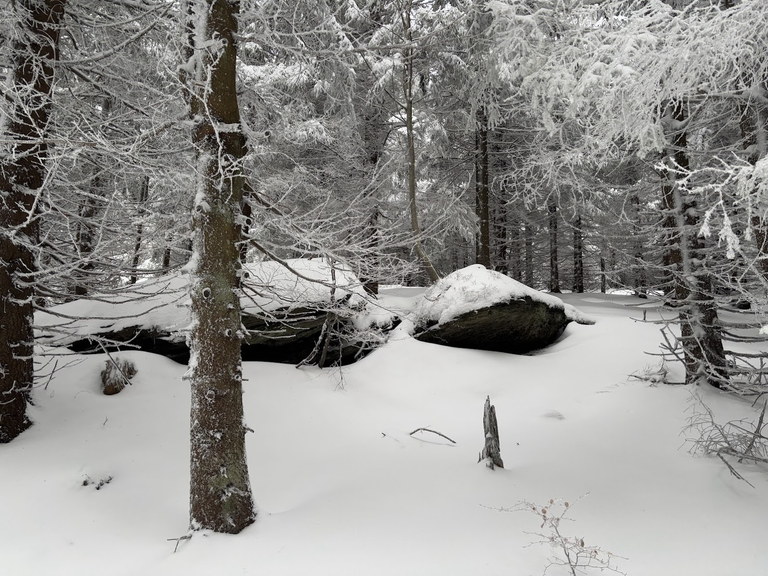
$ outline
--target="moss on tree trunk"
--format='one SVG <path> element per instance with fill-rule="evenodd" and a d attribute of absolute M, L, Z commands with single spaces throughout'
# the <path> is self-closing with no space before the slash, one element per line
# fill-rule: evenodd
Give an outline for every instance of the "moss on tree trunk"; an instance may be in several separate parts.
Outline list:
<path fill-rule="evenodd" d="M 237 224 L 243 193 L 242 160 L 245 150 L 236 91 L 236 43 L 238 3 L 225 0 L 197 0 L 193 6 L 193 19 L 198 44 L 196 48 L 197 70 L 190 107 L 195 126 L 193 140 L 198 156 L 197 186 L 193 219 L 194 238 L 190 288 L 194 324 L 190 336 L 191 356 L 188 377 L 191 382 L 191 455 L 190 524 L 193 529 L 208 529 L 219 532 L 237 533 L 254 521 L 255 515 L 245 451 L 245 426 L 243 421 L 240 310 L 238 293 L 240 262 L 239 253 L 240 229 Z"/>

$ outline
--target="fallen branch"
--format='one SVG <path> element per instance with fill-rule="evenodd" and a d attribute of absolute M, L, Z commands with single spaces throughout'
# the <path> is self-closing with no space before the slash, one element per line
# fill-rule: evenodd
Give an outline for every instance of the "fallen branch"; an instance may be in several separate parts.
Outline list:
<path fill-rule="evenodd" d="M 733 466 L 725 459 L 722 452 L 718 452 L 717 455 L 719 458 L 726 466 L 734 477 L 745 482 L 753 488 L 756 487 L 735 470 Z"/>
<path fill-rule="evenodd" d="M 192 534 L 188 534 L 177 538 L 170 538 L 166 540 L 169 541 L 175 541 L 176 543 L 174 550 L 175 554 L 177 550 L 179 545 L 182 540 L 188 540 L 192 538 Z"/>
<path fill-rule="evenodd" d="M 444 438 L 449 441 L 453 444 L 456 444 L 456 442 L 447 436 L 438 431 L 432 430 L 428 428 L 417 428 L 409 434 L 411 436 L 417 432 L 429 432 L 437 435 Z"/>

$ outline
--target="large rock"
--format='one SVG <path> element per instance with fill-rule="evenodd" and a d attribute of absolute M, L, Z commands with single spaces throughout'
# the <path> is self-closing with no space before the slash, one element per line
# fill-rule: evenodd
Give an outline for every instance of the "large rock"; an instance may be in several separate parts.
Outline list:
<path fill-rule="evenodd" d="M 427 291 L 416 308 L 414 336 L 421 341 L 456 347 L 521 354 L 546 347 L 557 340 L 571 321 L 587 324 L 594 323 L 575 309 L 553 296 L 536 291 L 508 277 L 477 264 L 453 273 L 440 281 Z"/>
<path fill-rule="evenodd" d="M 243 359 L 247 361 L 264 361 L 296 364 L 308 359 L 313 364 L 352 363 L 370 349 L 368 343 L 354 339 L 352 321 L 365 299 L 360 283 L 354 275 L 343 269 L 333 269 L 323 260 L 287 260 L 291 270 L 274 261 L 247 265 L 241 303 L 243 324 L 247 331 L 242 346 Z M 185 337 L 191 320 L 187 299 L 187 276 L 176 273 L 150 280 L 118 295 L 101 295 L 69 302 L 38 313 L 36 317 L 38 343 L 50 346 L 64 346 L 79 353 L 99 353 L 104 350 L 137 349 L 163 355 L 185 365 L 190 359 Z"/>

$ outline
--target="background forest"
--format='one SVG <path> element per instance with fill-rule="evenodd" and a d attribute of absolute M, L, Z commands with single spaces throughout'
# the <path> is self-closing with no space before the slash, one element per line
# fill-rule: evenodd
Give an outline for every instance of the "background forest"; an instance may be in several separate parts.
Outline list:
<path fill-rule="evenodd" d="M 211 379 L 224 378 L 239 387 L 239 308 L 234 295 L 246 263 L 316 257 L 355 273 L 372 299 L 383 285 L 423 286 L 475 262 L 551 293 L 630 289 L 636 296 L 657 298 L 677 314 L 660 323 L 663 354 L 685 365 L 685 383 L 706 383 L 741 394 L 763 394 L 767 387 L 763 352 L 732 352 L 727 343 L 759 340 L 749 329 L 765 325 L 768 282 L 768 4 L 762 0 L 313 0 L 302 1 L 16 0 L 0 6 L 0 71 L 3 90 L 0 157 L 0 286 L 4 317 L 0 325 L 0 442 L 9 442 L 30 425 L 25 408 L 35 381 L 34 312 L 84 298 L 140 298 L 135 289 L 149 278 L 183 268 L 190 277 L 191 305 L 197 320 L 191 332 L 193 399 Z M 193 511 L 191 524 L 226 531 L 203 507 Z M 232 324 L 217 341 L 210 328 L 223 318 Z M 253 520 L 247 512 L 235 524 L 241 527 Z M 212 373 L 214 360 L 230 372 Z"/>

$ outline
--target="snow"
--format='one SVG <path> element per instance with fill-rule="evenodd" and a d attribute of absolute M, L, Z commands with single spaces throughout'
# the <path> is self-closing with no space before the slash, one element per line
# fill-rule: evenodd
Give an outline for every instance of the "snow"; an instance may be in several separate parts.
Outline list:
<path fill-rule="evenodd" d="M 177 272 L 138 283 L 130 292 L 119 295 L 98 295 L 92 298 L 73 301 L 37 313 L 35 319 L 41 343 L 64 345 L 85 336 L 137 326 L 147 330 L 158 329 L 169 330 L 177 340 L 183 340 L 191 322 L 187 293 L 189 275 Z M 351 304 L 359 304 L 364 298 L 364 291 L 355 275 L 348 270 L 336 268 L 332 271 L 327 261 L 322 259 L 289 259 L 284 262 L 288 267 L 274 261 L 246 264 L 242 272 L 246 277 L 244 294 L 240 302 L 244 312 L 257 313 L 287 307 L 329 303 L 331 299 L 331 289 L 335 285 L 334 299 L 339 300 L 349 296 Z"/>
<path fill-rule="evenodd" d="M 768 561 L 764 530 L 768 509 L 768 475 L 765 468 L 735 464 L 754 489 L 732 477 L 718 458 L 694 457 L 688 452 L 683 433 L 691 407 L 693 387 L 652 384 L 628 376 L 654 372 L 657 358 L 644 354 L 659 349 L 659 326 L 632 320 L 642 317 L 641 305 L 652 320 L 657 309 L 647 300 L 625 295 L 565 294 L 562 299 L 598 320 L 595 326 L 569 325 L 560 341 L 536 354 L 520 356 L 443 347 L 406 338 L 396 339 L 344 370 L 259 363 L 244 364 L 244 398 L 249 466 L 259 514 L 255 524 L 235 537 L 201 532 L 177 543 L 188 531 L 189 388 L 181 379 L 186 368 L 159 356 L 135 351 L 119 354 L 134 361 L 139 371 L 130 387 L 110 398 L 99 393 L 99 374 L 106 357 L 68 355 L 53 378 L 34 389 L 33 427 L 0 449 L 0 508 L 6 521 L 0 523 L 1 573 L 16 576 L 86 576 L 307 575 L 540 575 L 557 549 L 533 544 L 542 522 L 529 512 L 504 512 L 524 501 L 541 504 L 560 497 L 574 504 L 560 530 L 627 559 L 615 562 L 626 574 L 718 576 L 762 573 Z M 483 445 L 482 409 L 487 394 L 496 407 L 504 469 L 490 470 L 476 460 Z M 750 403 L 703 386 L 695 389 L 721 420 L 757 416 Z M 400 309 L 417 304 L 418 292 L 403 288 L 384 291 L 383 304 Z M 427 426 L 457 441 L 455 445 L 434 434 L 409 432 Z M 547 575 L 569 575 L 563 567 L 551 567 Z M 679 366 L 670 366 L 672 380 L 681 378 Z"/>
<path fill-rule="evenodd" d="M 440 280 L 427 290 L 415 309 L 415 324 L 435 323 L 441 325 L 469 312 L 501 303 L 529 298 L 536 302 L 541 302 L 552 308 L 564 309 L 567 317 L 573 320 L 591 323 L 589 319 L 572 306 L 567 306 L 559 298 L 533 289 L 503 274 L 486 268 L 482 265 L 475 264 L 453 272 Z"/>

